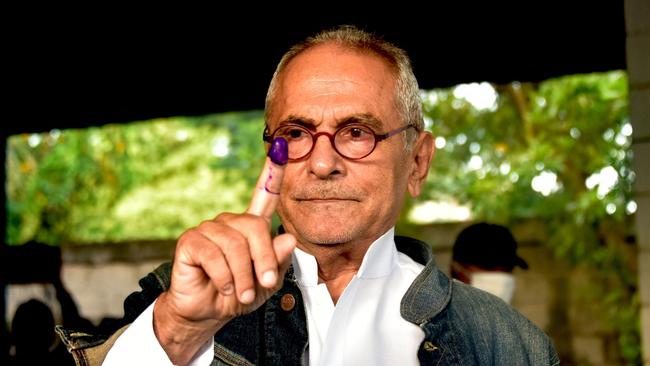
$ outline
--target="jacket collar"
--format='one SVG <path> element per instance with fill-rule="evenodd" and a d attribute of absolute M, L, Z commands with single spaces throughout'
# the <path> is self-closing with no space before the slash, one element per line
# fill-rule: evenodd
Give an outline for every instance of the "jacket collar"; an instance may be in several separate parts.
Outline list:
<path fill-rule="evenodd" d="M 451 298 L 452 284 L 451 279 L 437 268 L 430 246 L 423 242 L 409 237 L 401 236 L 395 236 L 395 242 L 398 251 L 407 255 L 416 262 L 426 266 L 413 282 L 401 300 L 400 312 L 402 317 L 406 320 L 420 326 L 430 321 L 448 306 Z M 297 283 L 292 265 L 284 276 L 291 281 Z M 283 233 L 284 229 L 280 226 L 278 232 Z"/>
<path fill-rule="evenodd" d="M 425 267 L 411 285 L 403 297 L 401 301 L 400 311 L 403 318 L 412 323 L 419 325 L 429 322 L 442 311 L 450 303 L 452 286 L 451 279 L 437 268 L 429 246 L 421 241 L 412 238 L 400 236 L 396 236 L 395 239 L 397 250 L 407 255 L 417 262 L 425 265 Z"/>

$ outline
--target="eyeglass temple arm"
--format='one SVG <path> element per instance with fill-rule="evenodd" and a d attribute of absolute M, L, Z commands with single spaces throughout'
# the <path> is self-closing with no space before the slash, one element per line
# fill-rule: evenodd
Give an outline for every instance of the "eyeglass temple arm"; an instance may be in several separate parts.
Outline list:
<path fill-rule="evenodd" d="M 264 128 L 262 137 L 263 141 L 267 142 L 271 142 L 271 137 L 272 137 L 269 130 L 268 125 Z"/>
<path fill-rule="evenodd" d="M 376 141 L 381 141 L 386 139 L 392 136 L 402 132 L 408 129 L 409 128 L 415 128 L 415 126 L 410 124 L 389 132 L 385 134 L 380 135 L 376 135 Z"/>

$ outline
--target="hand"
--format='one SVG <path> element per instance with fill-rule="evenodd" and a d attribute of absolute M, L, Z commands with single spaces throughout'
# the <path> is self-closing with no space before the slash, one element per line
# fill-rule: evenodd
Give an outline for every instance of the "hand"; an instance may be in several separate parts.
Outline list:
<path fill-rule="evenodd" d="M 185 232 L 178 240 L 173 263 L 170 288 L 159 297 L 154 308 L 154 330 L 159 341 L 174 364 L 185 364 L 192 358 L 198 349 L 229 321 L 238 316 L 254 311 L 282 286 L 283 277 L 290 263 L 290 255 L 296 244 L 295 238 L 288 233 L 272 239 L 270 235 L 271 218 L 278 203 L 284 168 L 284 164 L 277 164 L 267 158 L 248 210 L 243 214 L 224 213 Z"/>

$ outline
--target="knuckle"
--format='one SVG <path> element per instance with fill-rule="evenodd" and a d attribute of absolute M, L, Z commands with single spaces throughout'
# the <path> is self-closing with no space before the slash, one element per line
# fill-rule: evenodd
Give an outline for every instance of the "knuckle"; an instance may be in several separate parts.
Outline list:
<path fill-rule="evenodd" d="M 177 247 L 187 246 L 188 245 L 198 239 L 198 238 L 200 234 L 196 231 L 195 227 L 187 230 L 182 234 L 181 235 L 177 241 Z"/>
<path fill-rule="evenodd" d="M 202 222 L 195 228 L 198 229 L 200 231 L 206 232 L 213 231 L 215 228 L 215 222 L 214 222 L 210 220 L 207 220 Z"/>
<path fill-rule="evenodd" d="M 215 271 L 215 272 L 211 277 L 213 282 L 219 287 L 221 287 L 232 281 L 232 275 L 230 271 L 226 268 L 220 268 L 219 270 Z"/>
<path fill-rule="evenodd" d="M 246 213 L 241 214 L 223 213 L 218 216 L 214 221 L 220 224 L 233 228 L 243 234 L 254 233 L 265 231 L 270 231 L 270 224 L 263 218 L 259 216 Z"/>
<path fill-rule="evenodd" d="M 233 219 L 233 218 L 237 216 L 236 214 L 231 213 L 227 212 L 223 212 L 218 215 L 212 220 L 210 221 L 219 222 L 227 222 Z"/>
<path fill-rule="evenodd" d="M 250 214 L 247 214 L 241 218 L 246 221 L 243 222 L 254 231 L 257 232 L 265 231 L 269 230 L 269 223 L 263 218 L 259 216 Z"/>

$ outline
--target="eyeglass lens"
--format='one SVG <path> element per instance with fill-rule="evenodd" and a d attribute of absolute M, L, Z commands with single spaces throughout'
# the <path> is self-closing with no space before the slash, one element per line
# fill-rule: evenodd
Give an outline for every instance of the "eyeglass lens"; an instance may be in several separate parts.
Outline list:
<path fill-rule="evenodd" d="M 305 156 L 311 152 L 314 142 L 320 135 L 324 135 L 328 137 L 334 148 L 338 153 L 347 158 L 354 159 L 365 157 L 374 149 L 376 142 L 375 134 L 372 130 L 365 126 L 353 125 L 344 126 L 335 132 L 334 136 L 325 132 L 321 132 L 314 134 L 305 127 L 294 125 L 280 127 L 274 134 L 274 137 L 281 137 L 287 140 L 289 149 L 289 159 L 296 160 Z"/>

